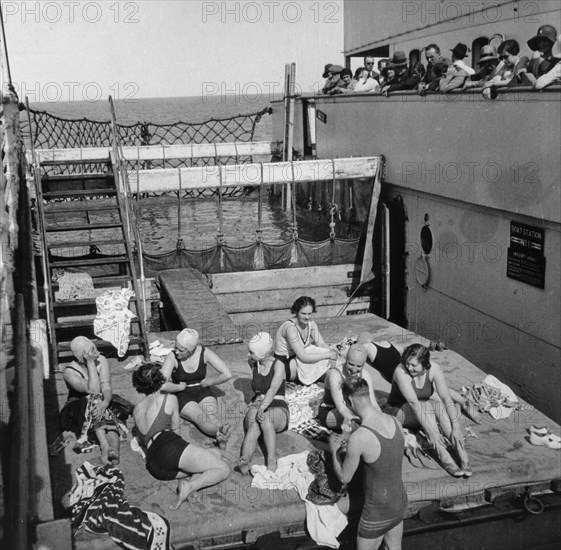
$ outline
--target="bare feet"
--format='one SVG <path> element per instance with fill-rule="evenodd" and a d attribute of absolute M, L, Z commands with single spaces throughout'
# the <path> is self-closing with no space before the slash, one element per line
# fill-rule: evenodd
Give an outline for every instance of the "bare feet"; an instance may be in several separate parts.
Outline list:
<path fill-rule="evenodd" d="M 109 446 L 100 446 L 101 456 L 101 461 L 105 464 L 110 464 L 109 457 L 109 453 L 110 449 Z"/>
<path fill-rule="evenodd" d="M 277 462 L 276 458 L 272 459 L 268 459 L 267 462 L 267 469 L 272 472 L 275 472 L 277 468 Z"/>
<path fill-rule="evenodd" d="M 114 449 L 110 448 L 108 452 L 108 460 L 111 465 L 116 466 L 118 465 L 120 461 L 120 457 L 118 452 Z"/>
<path fill-rule="evenodd" d="M 249 474 L 250 469 L 248 460 L 244 457 L 240 457 L 239 461 L 238 462 L 238 470 L 239 470 L 241 474 L 245 476 Z"/>
<path fill-rule="evenodd" d="M 479 409 L 476 404 L 469 400 L 465 400 L 467 401 L 460 406 L 465 415 L 475 423 L 479 425 L 482 421 L 482 415 Z"/>
<path fill-rule="evenodd" d="M 223 424 L 218 430 L 216 435 L 216 439 L 218 443 L 219 448 L 222 450 L 226 449 L 227 444 L 230 436 L 230 424 Z"/>
<path fill-rule="evenodd" d="M 178 483 L 177 492 L 178 497 L 176 501 L 169 506 L 169 510 L 176 510 L 196 491 L 194 484 L 189 480 L 185 479 L 181 479 Z"/>

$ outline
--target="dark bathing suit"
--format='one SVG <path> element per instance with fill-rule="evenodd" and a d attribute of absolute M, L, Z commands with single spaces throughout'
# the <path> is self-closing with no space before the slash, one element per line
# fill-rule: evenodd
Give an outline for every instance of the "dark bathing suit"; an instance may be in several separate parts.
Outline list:
<path fill-rule="evenodd" d="M 150 474 L 156 479 L 166 481 L 175 479 L 180 471 L 179 466 L 180 459 L 184 451 L 189 444 L 175 432 L 171 431 L 172 421 L 172 415 L 165 412 L 165 407 L 168 395 L 165 395 L 160 410 L 146 434 L 144 434 L 138 429 L 139 438 L 146 451 L 146 467 Z"/>
<path fill-rule="evenodd" d="M 397 525 L 403 520 L 407 505 L 407 495 L 402 479 L 402 465 L 404 449 L 404 438 L 402 430 L 397 421 L 395 421 L 396 428 L 393 438 L 387 438 L 371 427 L 362 425 L 359 429 L 365 429 L 372 433 L 378 440 L 380 445 L 380 456 L 375 462 L 371 463 L 362 462 L 362 474 L 364 482 L 364 489 L 365 501 L 358 529 L 358 536 L 367 539 L 373 539 L 381 536 Z"/>
<path fill-rule="evenodd" d="M 194 402 L 199 403 L 207 397 L 215 397 L 213 390 L 209 387 L 201 387 L 200 382 L 205 379 L 207 372 L 207 365 L 204 359 L 205 347 L 201 346 L 199 364 L 196 371 L 192 373 L 187 373 L 183 368 L 181 361 L 178 359 L 175 350 L 174 353 L 177 363 L 177 365 L 172 374 L 171 379 L 173 383 L 185 382 L 187 386 L 183 391 L 176 393 L 179 404 L 180 412 L 188 402 Z"/>
<path fill-rule="evenodd" d="M 253 403 L 259 396 L 264 396 L 270 388 L 274 375 L 274 363 L 270 369 L 268 375 L 260 375 L 256 366 L 253 368 L 252 389 L 255 394 L 252 400 Z M 277 399 L 277 396 L 285 397 L 285 382 L 283 379 L 282 383 L 268 408 L 270 409 L 275 407 L 280 408 L 286 411 L 287 419 L 287 424 L 288 426 L 289 409 L 287 401 L 284 399 Z"/>
<path fill-rule="evenodd" d="M 401 362 L 401 354 L 392 344 L 388 347 L 381 346 L 373 342 L 371 343 L 377 348 L 377 353 L 375 358 L 371 365 L 382 375 L 384 379 L 391 383 L 393 378 L 394 371 Z"/>
<path fill-rule="evenodd" d="M 401 408 L 407 402 L 396 383 L 392 381 L 392 385 L 389 397 L 387 403 L 382 410 L 386 413 L 396 417 L 398 412 Z M 430 380 L 429 373 L 426 372 L 425 380 L 423 386 L 420 388 L 417 387 L 413 378 L 411 378 L 411 385 L 416 394 L 419 401 L 427 401 L 434 392 L 434 385 Z"/>

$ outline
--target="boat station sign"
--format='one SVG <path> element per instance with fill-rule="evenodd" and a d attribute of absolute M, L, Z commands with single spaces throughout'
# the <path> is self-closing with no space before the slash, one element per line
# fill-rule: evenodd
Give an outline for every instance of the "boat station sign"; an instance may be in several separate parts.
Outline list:
<path fill-rule="evenodd" d="M 510 230 L 510 247 L 508 248 L 507 269 L 507 277 L 520 281 L 544 290 L 545 284 L 545 268 L 546 260 L 544 256 L 544 243 L 545 233 L 544 229 L 511 221 Z"/>

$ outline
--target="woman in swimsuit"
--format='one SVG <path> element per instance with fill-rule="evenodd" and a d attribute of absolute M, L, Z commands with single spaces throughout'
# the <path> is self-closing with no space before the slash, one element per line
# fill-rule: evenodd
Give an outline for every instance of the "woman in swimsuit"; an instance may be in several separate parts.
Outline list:
<path fill-rule="evenodd" d="M 391 391 L 384 412 L 396 416 L 406 428 L 423 428 L 430 442 L 435 449 L 442 465 L 447 472 L 455 477 L 472 476 L 468 455 L 465 449 L 464 438 L 460 421 L 461 415 L 459 408 L 454 402 L 439 365 L 431 361 L 429 348 L 421 344 L 412 344 L 404 350 L 401 363 L 394 373 Z M 461 464 L 459 468 L 448 451 L 442 433 L 447 438 L 459 456 Z"/>
<path fill-rule="evenodd" d="M 181 417 L 192 422 L 205 434 L 216 439 L 220 448 L 225 449 L 230 434 L 230 426 L 220 422 L 217 415 L 218 407 L 217 400 L 212 387 L 227 381 L 233 376 L 224 362 L 212 351 L 199 344 L 199 337 L 197 331 L 190 329 L 183 329 L 176 338 L 174 351 L 169 354 L 164 361 L 162 371 L 166 381 L 161 391 L 176 394 Z M 218 376 L 210 376 L 207 370 L 208 363 L 217 371 Z"/>
<path fill-rule="evenodd" d="M 63 435 L 71 433 L 78 437 L 87 433 L 82 434 L 87 417 L 88 404 L 91 416 L 91 423 L 88 431 L 93 431 L 100 447 L 102 462 L 115 465 L 119 463 L 119 449 L 120 441 L 115 421 L 107 411 L 113 397 L 109 367 L 106 358 L 100 354 L 93 342 L 84 336 L 78 336 L 72 340 L 70 347 L 75 359 L 65 369 L 63 375 L 64 380 L 69 390 L 68 399 L 61 412 L 61 424 Z"/>
<path fill-rule="evenodd" d="M 254 395 L 244 419 L 244 425 L 245 435 L 242 443 L 239 462 L 239 470 L 245 476 L 249 471 L 250 463 L 256 448 L 259 436 L 263 436 L 267 456 L 266 461 L 268 470 L 275 471 L 277 466 L 276 455 L 276 434 L 288 429 L 289 411 L 285 395 L 285 377 L 284 368 L 281 362 L 275 360 L 273 356 L 273 340 L 267 332 L 260 332 L 251 339 L 248 344 L 249 354 L 248 362 L 252 370 L 252 387 Z"/>
<path fill-rule="evenodd" d="M 279 328 L 275 336 L 274 357 L 284 365 L 286 380 L 297 380 L 297 371 L 296 358 L 303 363 L 312 364 L 325 359 L 337 359 L 337 351 L 329 349 L 329 345 L 324 342 L 317 325 L 312 319 L 312 315 L 316 312 L 316 303 L 311 297 L 301 296 L 293 304 L 290 311 L 295 317 L 284 322 Z M 305 350 L 312 344 L 326 350 L 316 351 Z"/>
<path fill-rule="evenodd" d="M 177 500 L 169 506 L 169 510 L 175 510 L 196 491 L 219 483 L 229 477 L 229 467 L 222 459 L 218 449 L 204 449 L 186 442 L 179 434 L 180 422 L 178 401 L 175 395 L 161 393 L 165 380 L 161 366 L 153 363 L 146 363 L 134 371 L 132 379 L 133 385 L 138 392 L 146 396 L 134 408 L 133 415 L 140 441 L 146 452 L 146 468 L 154 478 L 165 481 L 178 479 Z"/>

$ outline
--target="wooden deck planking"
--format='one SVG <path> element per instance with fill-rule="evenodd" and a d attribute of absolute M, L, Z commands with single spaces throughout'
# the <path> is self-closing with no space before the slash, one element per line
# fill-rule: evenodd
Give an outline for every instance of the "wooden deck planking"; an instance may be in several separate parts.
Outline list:
<path fill-rule="evenodd" d="M 127 497 L 130 503 L 166 515 L 172 526 L 172 542 L 177 545 L 193 544 L 196 549 L 207 547 L 209 541 L 241 540 L 241 532 L 263 533 L 278 530 L 284 533 L 304 528 L 305 508 L 294 491 L 264 491 L 250 488 L 251 478 L 233 472 L 228 480 L 216 487 L 203 491 L 200 504 L 185 504 L 176 512 L 167 511 L 167 506 L 174 497 L 176 482 L 156 482 L 145 470 L 141 458 L 123 444 L 121 468 L 125 478 Z M 460 495 L 477 494 L 492 487 L 549 480 L 561 476 L 559 452 L 529 445 L 527 430 L 532 424 L 546 425 L 557 434 L 561 428 L 537 410 L 515 412 L 506 420 L 494 421 L 487 415 L 482 425 L 473 425 L 464 417 L 464 423 L 469 424 L 480 439 L 468 438 L 466 443 L 474 471 L 473 478 L 456 480 L 441 470 L 415 469 L 404 459 L 403 475 L 410 502 L 410 513 L 436 500 L 447 500 Z M 230 366 L 234 378 L 218 388 L 220 414 L 232 424 L 233 434 L 223 456 L 232 467 L 236 462 L 243 436 L 242 419 L 249 393 L 250 373 L 247 363 L 247 346 L 241 343 L 213 348 Z M 329 343 L 366 330 L 375 333 L 377 339 L 387 339 L 400 346 L 415 342 L 428 343 L 425 339 L 373 315 L 369 314 L 350 317 L 316 319 L 323 335 Z M 486 374 L 450 349 L 432 355 L 444 370 L 449 386 L 459 390 L 460 386 L 481 382 Z M 98 464 L 99 453 L 76 455 L 68 449 L 58 459 L 61 475 L 55 478 L 55 498 L 60 498 L 61 490 L 72 481 L 71 471 L 85 460 Z M 140 398 L 131 387 L 131 372 L 121 369 L 127 360 L 120 364 L 112 360 L 113 391 L 135 402 Z M 311 450 L 316 444 L 293 432 L 286 432 L 278 436 L 279 456 Z M 118 547 L 107 537 L 80 533 L 75 539 L 75 550 L 112 550 Z M 200 443 L 208 440 L 186 422 L 182 422 L 181 432 L 188 440 Z M 57 378 L 58 395 L 60 406 L 65 402 L 67 392 L 60 374 Z M 176 331 L 151 335 L 166 345 L 171 345 Z M 390 387 L 375 372 L 377 393 L 383 397 Z M 264 320 L 260 314 L 256 314 L 253 329 L 248 328 L 248 338 L 258 331 Z M 255 463 L 263 463 L 259 450 L 254 459 Z"/>
<path fill-rule="evenodd" d="M 189 268 L 182 268 L 162 271 L 158 276 L 159 283 L 164 293 L 169 299 L 175 312 L 184 328 L 192 328 L 198 331 L 202 343 L 206 344 L 235 342 L 237 338 L 235 325 L 201 276 Z"/>

